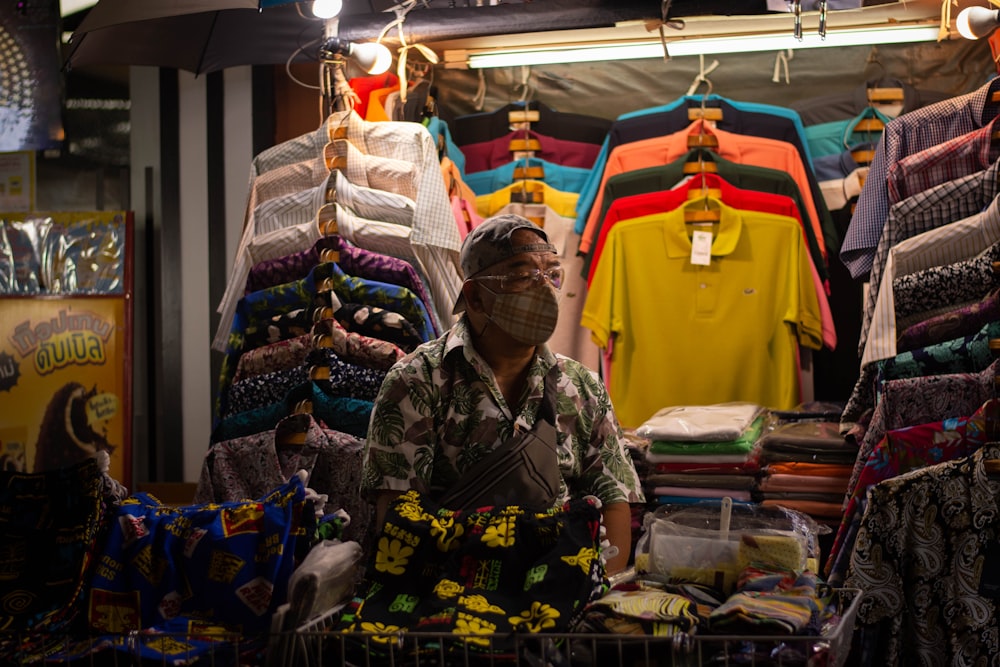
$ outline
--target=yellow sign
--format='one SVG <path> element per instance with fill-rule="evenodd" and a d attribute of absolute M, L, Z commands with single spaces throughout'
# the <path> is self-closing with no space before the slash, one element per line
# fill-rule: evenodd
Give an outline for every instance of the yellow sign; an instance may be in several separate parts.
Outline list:
<path fill-rule="evenodd" d="M 121 296 L 77 296 L 60 298 L 11 296 L 0 298 L 0 456 L 5 466 L 35 472 L 71 465 L 101 450 L 110 453 L 110 475 L 127 486 L 131 483 L 131 451 L 130 315 L 126 299 Z"/>

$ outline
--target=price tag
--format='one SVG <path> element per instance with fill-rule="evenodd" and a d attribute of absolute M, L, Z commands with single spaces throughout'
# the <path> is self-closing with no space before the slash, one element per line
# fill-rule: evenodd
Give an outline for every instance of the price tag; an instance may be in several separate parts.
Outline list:
<path fill-rule="evenodd" d="M 693 230 L 692 240 L 691 263 L 697 265 L 702 265 L 706 266 L 710 265 L 712 240 L 712 231 Z"/>

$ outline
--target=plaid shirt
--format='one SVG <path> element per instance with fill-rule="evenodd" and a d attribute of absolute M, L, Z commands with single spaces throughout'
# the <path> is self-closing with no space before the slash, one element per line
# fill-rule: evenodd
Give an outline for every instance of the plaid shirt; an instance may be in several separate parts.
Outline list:
<path fill-rule="evenodd" d="M 982 172 L 944 183 L 904 199 L 890 208 L 884 230 L 875 250 L 869 280 L 858 350 L 859 358 L 863 353 L 883 276 L 885 263 L 891 248 L 902 241 L 922 233 L 978 213 L 1000 193 L 1000 160 Z"/>
<path fill-rule="evenodd" d="M 250 177 L 250 194 L 244 233 L 229 282 L 235 284 L 235 290 L 242 291 L 249 266 L 245 263 L 242 251 L 259 232 L 251 221 L 256 206 L 266 200 L 322 184 L 329 174 L 324 156 L 326 147 L 332 140 L 337 127 L 345 126 L 347 142 L 361 154 L 407 162 L 413 165 L 416 191 L 412 233 L 410 239 L 415 254 L 419 258 L 437 309 L 438 319 L 446 325 L 452 323 L 451 307 L 457 299 L 462 284 L 458 253 L 461 241 L 442 174 L 435 140 L 422 124 L 409 122 L 367 122 L 353 112 L 334 113 L 316 130 L 263 151 L 253 160 Z M 357 160 L 348 159 L 347 176 L 356 185 L 372 188 L 371 179 L 385 175 L 382 185 L 396 178 L 370 163 L 371 169 L 359 169 Z M 228 302 L 224 300 L 219 309 L 222 317 L 213 345 L 214 349 L 224 349 L 232 314 L 223 310 Z M 392 188 L 380 188 L 398 192 L 398 184 Z"/>
<path fill-rule="evenodd" d="M 973 257 L 1000 240 L 1000 200 L 994 200 L 984 212 L 923 233 L 893 246 L 886 262 L 885 277 L 880 288 L 862 359 L 862 365 L 894 356 L 896 352 L 896 325 L 894 301 L 891 282 L 894 277 L 934 266 L 940 266 Z"/>
<path fill-rule="evenodd" d="M 889 166 L 908 156 L 979 128 L 997 116 L 1000 104 L 991 101 L 991 92 L 1000 86 L 1000 79 L 995 79 L 971 93 L 952 98 L 914 110 L 895 119 L 886 125 L 842 245 L 839 257 L 854 278 L 859 278 L 871 270 L 874 251 L 883 233 L 890 207 L 887 176 Z"/>
<path fill-rule="evenodd" d="M 996 159 L 998 152 L 991 137 L 996 118 L 986 126 L 910 155 L 889 166 L 888 173 L 889 203 L 895 203 L 907 197 L 942 183 L 971 174 L 986 168 Z"/>

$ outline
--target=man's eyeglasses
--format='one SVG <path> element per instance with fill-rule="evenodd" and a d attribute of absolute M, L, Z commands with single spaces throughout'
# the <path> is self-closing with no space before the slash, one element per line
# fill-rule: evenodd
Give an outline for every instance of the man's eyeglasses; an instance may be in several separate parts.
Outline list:
<path fill-rule="evenodd" d="M 501 290 L 512 292 L 525 291 L 546 281 L 557 289 L 561 289 L 565 274 L 563 267 L 554 267 L 546 270 L 536 269 L 526 271 L 496 275 L 478 276 L 471 280 L 492 280 L 497 282 Z"/>

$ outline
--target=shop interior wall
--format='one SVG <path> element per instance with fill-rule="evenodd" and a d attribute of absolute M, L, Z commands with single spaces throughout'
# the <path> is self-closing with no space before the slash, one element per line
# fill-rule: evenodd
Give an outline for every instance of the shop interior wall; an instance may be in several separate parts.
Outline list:
<path fill-rule="evenodd" d="M 934 43 L 861 46 L 791 51 L 675 57 L 667 61 L 656 59 L 471 70 L 433 68 L 431 76 L 444 117 L 498 108 L 515 100 L 536 99 L 559 111 L 588 114 L 613 119 L 623 113 L 666 103 L 686 94 L 703 71 L 714 93 L 730 99 L 786 106 L 802 99 L 854 90 L 867 80 L 884 76 L 896 78 L 918 88 L 957 95 L 973 90 L 998 73 L 987 42 L 957 39 Z M 317 92 L 292 82 L 283 67 L 275 67 L 276 143 L 316 128 L 321 118 Z M 304 83 L 317 81 L 316 66 L 294 65 L 291 72 Z M 477 105 L 477 91 L 485 84 L 485 98 Z M 707 92 L 708 84 L 701 84 L 696 93 Z"/>

